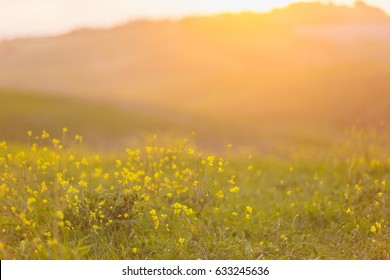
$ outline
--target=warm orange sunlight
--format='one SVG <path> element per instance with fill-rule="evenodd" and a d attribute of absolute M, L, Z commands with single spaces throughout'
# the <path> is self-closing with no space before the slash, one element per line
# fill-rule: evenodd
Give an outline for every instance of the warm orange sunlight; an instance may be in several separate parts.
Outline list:
<path fill-rule="evenodd" d="M 131 270 L 132 260 L 181 260 L 219 260 L 204 280 L 229 276 L 223 260 L 256 260 L 240 267 L 236 279 L 277 279 L 276 263 L 262 267 L 269 260 L 390 260 L 390 1 L 369 0 L 365 1 L 213 0 L 0 0 L 0 260 L 26 259 L 127 260 L 122 271 L 115 268 L 110 272 L 116 280 L 126 275 L 136 280 L 144 277 Z M 18 276 L 20 272 L 42 273 L 41 269 L 25 269 L 24 261 L 12 276 L 4 279 L 52 279 L 61 272 L 61 279 L 112 279 L 106 275 L 65 277 L 69 269 L 59 269 L 49 274 L 49 278 Z M 386 273 L 364 268 L 364 278 L 356 278 L 352 272 L 343 277 L 329 270 L 320 270 L 337 279 L 356 279 L 379 278 L 390 274 L 390 266 L 385 262 Z M 307 269 L 296 269 L 298 279 L 317 279 L 318 275 L 302 277 Z M 291 271 L 287 269 L 288 275 L 279 279 L 291 279 Z M 81 267 L 90 273 L 97 271 Z"/>
<path fill-rule="evenodd" d="M 0 86 L 13 89 L 30 90 L 57 95 L 71 96 L 85 100 L 104 100 L 127 105 L 133 112 L 148 118 L 162 120 L 176 129 L 177 125 L 203 131 L 207 134 L 212 130 L 228 138 L 235 138 L 239 141 L 255 142 L 266 133 L 270 135 L 284 133 L 309 134 L 315 138 L 326 132 L 325 128 L 340 129 L 357 121 L 375 123 L 388 118 L 390 113 L 384 108 L 389 100 L 389 84 L 383 78 L 388 71 L 390 32 L 390 18 L 381 10 L 358 0 L 354 6 L 341 6 L 318 2 L 298 3 L 266 13 L 238 13 L 188 16 L 180 20 L 135 21 L 105 30 L 82 29 L 63 36 L 39 40 L 13 41 L 0 45 Z M 259 9 L 266 6 L 246 1 L 224 1 L 225 5 L 207 6 L 201 0 L 193 9 L 217 10 L 246 8 Z M 169 9 L 179 11 L 189 7 L 180 4 Z M 168 9 L 160 5 L 150 8 L 154 12 Z M 237 128 L 231 131 L 224 127 L 226 123 Z M 201 119 L 206 119 L 215 125 L 204 125 Z M 274 6 L 285 1 L 272 1 Z M 113 7 L 108 14 L 117 10 Z M 43 14 L 48 10 L 40 9 Z"/>
<path fill-rule="evenodd" d="M 39 0 L 29 1 L 28 5 L 25 0 L 1 0 L 0 5 L 0 39 L 24 36 L 51 35 L 81 27 L 107 27 L 126 22 L 131 19 L 148 18 L 179 18 L 191 15 L 208 15 L 222 13 L 235 13 L 244 11 L 259 12 L 267 12 L 275 8 L 281 8 L 295 2 L 315 2 L 315 0 L 269 0 L 265 1 L 243 0 L 220 0 L 216 1 L 198 0 L 167 0 L 163 1 L 157 0 L 140 1 L 136 0 L 85 0 L 81 2 L 76 0 Z M 390 0 L 365 0 L 370 4 L 390 13 Z M 319 0 L 323 3 L 332 3 L 351 6 L 356 0 Z"/>

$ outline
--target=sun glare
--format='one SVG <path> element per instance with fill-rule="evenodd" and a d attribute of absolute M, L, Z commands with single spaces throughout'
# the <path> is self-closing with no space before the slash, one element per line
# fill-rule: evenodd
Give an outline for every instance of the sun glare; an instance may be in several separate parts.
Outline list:
<path fill-rule="evenodd" d="M 196 2 L 192 2 L 172 1 L 177 2 L 174 10 L 181 11 L 181 12 L 186 11 L 190 13 L 203 13 L 208 14 L 212 13 L 231 12 L 250 11 L 257 12 L 264 12 L 272 10 L 274 8 L 285 6 L 291 3 L 298 2 L 295 0 L 285 0 L 263 1 L 244 0 L 240 1 L 231 0 L 223 1 L 207 1 L 201 0 Z M 300 2 L 313 2 L 313 0 L 304 0 Z M 166 8 L 160 7 L 163 11 Z"/>
<path fill-rule="evenodd" d="M 25 5 L 22 0 L 5 0 L 0 2 L 0 39 L 24 36 L 31 36 L 55 34 L 82 27 L 102 27 L 113 26 L 133 19 L 155 19 L 178 18 L 194 15 L 210 15 L 222 13 L 236 13 L 245 11 L 254 12 L 267 12 L 277 8 L 281 8 L 296 2 L 318 2 L 352 6 L 357 0 L 270 0 L 266 1 L 242 0 L 221 0 L 217 1 L 197 0 L 168 0 L 164 1 L 154 0 L 144 1 L 130 0 L 126 1 L 120 0 L 106 0 L 84 1 L 82 5 L 76 0 L 45 0 L 35 1 L 33 5 Z M 369 4 L 382 9 L 389 13 L 390 5 L 388 0 L 364 0 Z"/>
<path fill-rule="evenodd" d="M 357 0 L 298 0 L 284 0 L 262 1 L 245 0 L 237 1 L 233 0 L 217 1 L 210 1 L 200 0 L 198 1 L 187 1 L 183 3 L 183 1 L 169 1 L 175 6 L 171 6 L 169 9 L 177 11 L 178 15 L 185 13 L 185 14 L 192 13 L 196 14 L 201 13 L 206 14 L 226 12 L 239 12 L 243 11 L 262 12 L 266 12 L 271 10 L 277 8 L 283 7 L 293 3 L 300 2 L 313 2 L 332 3 L 342 5 L 352 5 Z M 162 5 L 157 5 L 154 9 L 161 11 L 168 9 Z"/>

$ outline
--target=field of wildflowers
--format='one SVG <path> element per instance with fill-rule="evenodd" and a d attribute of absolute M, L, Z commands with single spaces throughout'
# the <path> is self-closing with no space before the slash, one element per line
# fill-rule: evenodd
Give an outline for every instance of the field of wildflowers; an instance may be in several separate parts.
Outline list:
<path fill-rule="evenodd" d="M 280 153 L 266 154 L 242 152 L 228 145 L 223 153 L 209 154 L 201 151 L 187 139 L 164 141 L 155 136 L 138 147 L 130 147 L 120 152 L 98 152 L 84 142 L 82 136 L 71 137 L 65 127 L 60 137 L 55 138 L 45 131 L 38 134 L 28 131 L 25 146 L 0 141 L 0 259 L 390 259 L 390 231 L 388 227 L 390 214 L 390 156 L 389 137 L 371 130 L 357 130 L 342 144 L 322 149 L 305 147 L 286 150 Z"/>

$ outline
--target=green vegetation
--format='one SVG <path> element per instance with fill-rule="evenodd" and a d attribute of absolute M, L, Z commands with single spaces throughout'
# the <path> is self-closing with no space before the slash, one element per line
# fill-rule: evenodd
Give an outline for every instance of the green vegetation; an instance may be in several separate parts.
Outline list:
<path fill-rule="evenodd" d="M 57 37 L 0 41 L 0 259 L 390 259 L 390 145 L 389 127 L 379 127 L 381 122 L 390 124 L 390 64 L 388 30 L 390 18 L 381 11 L 360 4 L 354 8 L 317 4 L 295 5 L 268 13 L 195 17 L 176 21 L 138 21 L 108 30 L 81 30 Z M 357 123 L 361 124 L 362 130 L 352 129 L 348 136 L 342 132 Z"/>
<path fill-rule="evenodd" d="M 84 144 L 81 136 L 70 137 L 66 128 L 58 140 L 45 131 L 37 135 L 30 131 L 26 134 L 27 142 L 22 146 L 4 142 L 0 143 L 0 220 L 1 228 L 0 259 L 243 259 L 390 259 L 390 245 L 388 224 L 390 189 L 390 154 L 388 137 L 369 131 L 354 131 L 345 144 L 321 150 L 306 147 L 265 155 L 240 152 L 229 145 L 223 154 L 203 154 L 186 139 L 164 141 L 155 136 L 146 141 L 144 146 L 132 147 L 116 153 L 99 152 Z"/>
<path fill-rule="evenodd" d="M 89 101 L 76 98 L 47 95 L 31 92 L 0 90 L 0 139 L 18 143 L 25 143 L 26 139 L 25 131 L 53 131 L 53 137 L 61 137 L 61 130 L 64 125 L 69 129 L 70 133 L 83 135 L 89 145 L 97 145 L 105 149 L 115 149 L 126 146 L 130 143 L 142 141 L 145 134 L 171 135 L 185 137 L 192 131 L 196 131 L 196 144 L 208 148 L 217 146 L 221 143 L 230 143 L 242 145 L 274 147 L 280 144 L 284 138 L 290 144 L 294 142 L 300 144 L 304 141 L 309 145 L 328 144 L 337 140 L 341 132 L 337 131 L 329 132 L 329 129 L 319 129 L 311 130 L 304 126 L 302 127 L 286 124 L 281 125 L 275 122 L 259 125 L 255 123 L 230 122 L 230 119 L 219 121 L 208 119 L 204 116 L 192 116 L 188 114 L 181 114 L 173 110 L 167 111 L 161 108 L 144 109 L 150 104 L 138 108 L 126 103 L 120 104 L 110 101 L 103 102 L 102 100 Z"/>
<path fill-rule="evenodd" d="M 0 90 L 0 136 L 2 140 L 7 140 L 20 142 L 24 142 L 26 138 L 25 133 L 28 130 L 41 131 L 45 129 L 52 131 L 61 131 L 63 125 L 69 128 L 72 132 L 82 134 L 87 137 L 91 141 L 98 142 L 99 144 L 117 141 L 134 134 L 135 131 L 139 132 L 152 130 L 156 131 L 165 129 L 169 126 L 164 121 L 154 118 L 148 117 L 143 114 L 136 111 L 122 109 L 109 103 L 86 101 L 78 99 L 21 92 Z"/>

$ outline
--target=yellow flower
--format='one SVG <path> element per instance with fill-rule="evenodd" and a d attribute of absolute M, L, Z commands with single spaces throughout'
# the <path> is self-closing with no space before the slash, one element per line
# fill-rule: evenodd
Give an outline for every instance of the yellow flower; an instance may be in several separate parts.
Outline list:
<path fill-rule="evenodd" d="M 187 215 L 191 215 L 195 213 L 194 212 L 192 208 L 190 208 L 186 207 L 184 210 Z"/>
<path fill-rule="evenodd" d="M 46 139 L 49 138 L 49 133 L 44 130 L 43 131 L 41 137 L 42 139 Z"/>
<path fill-rule="evenodd" d="M 57 219 L 58 217 L 61 221 L 62 220 L 64 219 L 64 215 L 62 211 L 58 210 L 56 213 Z"/>
<path fill-rule="evenodd" d="M 33 143 L 31 147 L 31 151 L 36 152 L 38 150 L 37 145 L 36 143 Z"/>
<path fill-rule="evenodd" d="M 185 241 L 185 239 L 183 238 L 179 238 L 178 241 L 179 243 L 183 244 Z"/>
<path fill-rule="evenodd" d="M 378 197 L 382 197 L 383 196 L 383 192 L 378 192 L 377 196 L 378 194 Z"/>
<path fill-rule="evenodd" d="M 84 142 L 83 141 L 83 136 L 77 135 L 75 135 L 75 140 L 79 142 L 80 143 Z"/>
<path fill-rule="evenodd" d="M 231 194 L 232 193 L 238 193 L 240 190 L 241 189 L 237 186 L 236 186 L 230 189 Z"/>
<path fill-rule="evenodd" d="M 288 240 L 288 238 L 283 234 L 281 234 L 280 237 L 283 242 L 287 242 Z"/>
<path fill-rule="evenodd" d="M 71 222 L 67 220 L 66 222 L 65 220 L 66 229 L 70 230 L 72 227 L 72 226 Z"/>
<path fill-rule="evenodd" d="M 43 193 L 49 189 L 47 187 L 45 182 L 44 180 L 41 184 L 41 188 L 40 192 Z"/>
<path fill-rule="evenodd" d="M 239 214 L 236 212 L 232 212 L 232 213 L 233 216 L 237 216 Z"/>
<path fill-rule="evenodd" d="M 7 150 L 7 143 L 5 141 L 1 141 L 3 142 L 0 142 L 0 148 L 6 150 Z"/>
<path fill-rule="evenodd" d="M 356 183 L 354 187 L 355 189 L 358 193 L 362 193 L 362 191 L 361 187 L 357 184 Z"/>
<path fill-rule="evenodd" d="M 353 214 L 353 213 L 349 207 L 346 211 L 347 214 Z"/>
<path fill-rule="evenodd" d="M 252 207 L 248 206 L 246 208 L 247 212 L 252 213 L 253 210 Z"/>
<path fill-rule="evenodd" d="M 35 197 L 29 197 L 27 200 L 27 207 L 30 212 L 34 211 L 33 210 L 32 203 L 33 205 L 36 201 Z"/>
<path fill-rule="evenodd" d="M 222 190 L 219 190 L 216 194 L 217 198 L 221 198 L 220 199 L 224 198 L 224 195 Z"/>
<path fill-rule="evenodd" d="M 47 242 L 49 246 L 56 246 L 58 244 L 58 240 L 55 238 L 51 239 L 50 238 Z"/>
<path fill-rule="evenodd" d="M 132 247 L 132 251 L 135 255 L 136 254 L 139 252 L 139 249 L 135 247 L 133 249 Z"/>
<path fill-rule="evenodd" d="M 215 157 L 213 156 L 208 156 L 207 158 L 207 162 L 209 166 L 213 166 Z"/>
<path fill-rule="evenodd" d="M 88 165 L 88 162 L 86 158 L 84 156 L 81 160 L 81 164 L 86 165 Z"/>
<path fill-rule="evenodd" d="M 221 173 L 223 172 L 223 162 L 221 161 L 219 162 L 218 163 L 218 172 Z"/>

